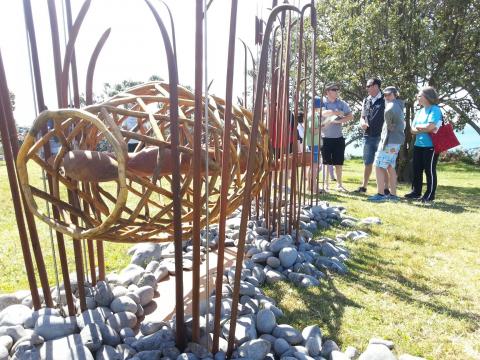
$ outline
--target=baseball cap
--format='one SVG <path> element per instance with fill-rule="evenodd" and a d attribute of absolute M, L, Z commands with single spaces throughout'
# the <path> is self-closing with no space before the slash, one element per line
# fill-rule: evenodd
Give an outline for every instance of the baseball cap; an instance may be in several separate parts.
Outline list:
<path fill-rule="evenodd" d="M 396 87 L 392 86 L 389 86 L 387 87 L 383 90 L 384 94 L 388 94 L 393 93 L 395 95 L 399 94 L 398 93 L 398 89 L 397 91 Z"/>

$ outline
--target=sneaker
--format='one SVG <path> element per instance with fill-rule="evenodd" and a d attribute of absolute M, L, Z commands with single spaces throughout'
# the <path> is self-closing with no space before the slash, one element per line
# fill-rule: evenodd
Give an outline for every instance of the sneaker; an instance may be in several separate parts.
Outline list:
<path fill-rule="evenodd" d="M 424 205 L 432 205 L 434 204 L 434 200 L 432 200 L 425 198 L 422 197 L 421 199 L 421 203 Z"/>
<path fill-rule="evenodd" d="M 400 198 L 398 196 L 390 194 L 390 195 L 387 196 L 387 200 L 395 202 L 400 201 Z"/>
<path fill-rule="evenodd" d="M 367 191 L 368 190 L 364 187 L 362 186 L 357 189 L 353 191 L 355 192 L 358 193 L 366 193 Z"/>
<path fill-rule="evenodd" d="M 382 202 L 388 200 L 388 197 L 384 195 L 376 193 L 378 194 L 371 196 L 370 195 L 367 199 L 368 201 L 375 202 Z"/>
<path fill-rule="evenodd" d="M 404 198 L 411 199 L 419 199 L 421 198 L 421 194 L 413 193 L 415 192 L 411 192 L 406 194 L 405 193 Z"/>
<path fill-rule="evenodd" d="M 390 195 L 391 194 L 388 188 L 384 189 L 384 195 Z"/>
<path fill-rule="evenodd" d="M 349 191 L 342 186 L 337 186 L 335 190 L 339 192 L 342 192 L 345 193 Z"/>

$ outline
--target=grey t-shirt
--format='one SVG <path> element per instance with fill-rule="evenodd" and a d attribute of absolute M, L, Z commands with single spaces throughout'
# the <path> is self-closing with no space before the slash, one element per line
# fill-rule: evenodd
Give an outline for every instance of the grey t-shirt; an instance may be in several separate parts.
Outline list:
<path fill-rule="evenodd" d="M 342 111 L 346 116 L 352 112 L 350 108 L 347 103 L 337 98 L 334 102 L 329 102 L 327 98 L 323 98 L 321 106 L 323 110 L 327 110 Z M 343 136 L 342 129 L 342 124 L 330 124 L 325 127 L 322 131 L 322 137 L 327 138 L 339 138 Z"/>
<path fill-rule="evenodd" d="M 403 108 L 404 108 L 402 100 L 395 99 L 394 101 L 390 102 L 386 102 L 384 118 L 385 120 L 383 125 L 380 143 L 378 148 L 382 149 L 388 144 L 403 144 L 405 137 L 404 133 L 405 127 L 404 113 Z"/>

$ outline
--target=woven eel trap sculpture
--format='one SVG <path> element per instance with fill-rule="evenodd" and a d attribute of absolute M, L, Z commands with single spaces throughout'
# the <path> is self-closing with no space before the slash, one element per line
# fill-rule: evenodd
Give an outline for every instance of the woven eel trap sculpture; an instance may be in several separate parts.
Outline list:
<path fill-rule="evenodd" d="M 169 85 L 163 82 L 150 82 L 132 88 L 103 103 L 93 105 L 82 109 L 65 109 L 42 112 L 35 121 L 20 150 L 17 160 L 18 173 L 26 201 L 33 214 L 56 230 L 73 238 L 135 243 L 147 241 L 154 242 L 171 241 L 173 237 L 173 196 L 181 196 L 183 238 L 188 239 L 192 232 L 193 156 L 194 94 L 183 87 L 179 87 L 179 142 L 181 189 L 180 194 L 171 194 L 172 168 L 169 107 Z M 222 155 L 225 101 L 210 95 L 208 119 L 209 131 L 208 147 L 203 139 L 201 175 L 203 184 L 201 226 L 206 226 L 206 209 L 208 205 L 210 223 L 218 220 L 220 211 L 220 167 Z M 234 106 L 232 117 L 230 176 L 228 195 L 228 213 L 233 213 L 241 204 L 243 193 L 252 116 L 248 110 Z M 253 196 L 259 192 L 268 171 L 269 138 L 265 127 L 261 126 L 256 149 Z M 48 174 L 52 184 L 50 193 L 43 190 L 35 167 L 40 167 Z M 46 159 L 43 155 L 43 145 L 56 140 L 60 146 L 57 153 Z M 56 216 L 51 215 L 44 206 L 45 202 L 55 210 Z M 205 183 L 208 173 L 208 199 L 206 198 Z"/>

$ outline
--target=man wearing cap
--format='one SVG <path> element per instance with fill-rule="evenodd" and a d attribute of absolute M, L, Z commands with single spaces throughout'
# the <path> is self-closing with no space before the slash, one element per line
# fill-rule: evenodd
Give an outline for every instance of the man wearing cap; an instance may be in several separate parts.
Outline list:
<path fill-rule="evenodd" d="M 347 122 L 353 119 L 353 115 L 351 110 L 347 103 L 338 98 L 339 86 L 335 83 L 328 83 L 325 88 L 325 96 L 322 101 L 321 105 L 322 111 L 322 134 L 323 144 L 321 150 L 323 162 L 324 166 L 333 165 L 335 169 L 337 181 L 337 191 L 345 192 L 347 190 L 343 187 L 342 176 L 342 169 L 344 161 L 345 141 L 342 131 L 342 125 Z M 328 188 L 328 176 L 326 187 Z"/>
<path fill-rule="evenodd" d="M 372 78 L 368 80 L 366 85 L 368 96 L 364 99 L 361 114 L 360 125 L 364 132 L 363 142 L 364 142 L 363 154 L 364 168 L 363 183 L 355 192 L 366 193 L 369 180 L 372 170 L 375 156 L 381 136 L 384 119 L 385 101 L 382 93 L 380 89 L 381 81 L 377 78 Z M 389 194 L 388 189 L 386 189 L 385 193 Z"/>
<path fill-rule="evenodd" d="M 390 86 L 385 88 L 383 92 L 385 101 L 385 106 L 384 123 L 382 129 L 380 142 L 375 157 L 374 163 L 376 172 L 377 190 L 377 194 L 369 197 L 367 200 L 377 202 L 388 200 L 398 200 L 396 190 L 397 186 L 396 161 L 401 146 L 405 139 L 404 131 L 405 127 L 403 106 L 403 102 L 398 99 L 399 94 L 397 88 Z M 385 185 L 387 181 L 390 194 L 385 196 Z"/>

